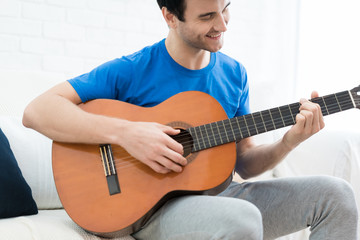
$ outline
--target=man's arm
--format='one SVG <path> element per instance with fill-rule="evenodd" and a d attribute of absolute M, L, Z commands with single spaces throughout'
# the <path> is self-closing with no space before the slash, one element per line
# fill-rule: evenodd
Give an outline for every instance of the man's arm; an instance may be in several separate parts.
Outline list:
<path fill-rule="evenodd" d="M 301 103 L 300 112 L 296 117 L 296 124 L 286 133 L 282 139 L 272 144 L 255 146 L 251 138 L 244 139 L 237 143 L 237 157 L 236 170 L 243 179 L 247 179 L 258 175 L 273 168 L 292 150 L 302 142 L 304 141 L 314 134 L 320 131 L 325 126 L 320 106 L 310 102 L 303 98 L 300 102 Z M 313 98 L 318 97 L 318 93 L 313 92 L 311 97 Z"/>
<path fill-rule="evenodd" d="M 132 156 L 141 161 L 150 167 L 155 171 L 161 173 L 166 173 L 170 171 L 180 172 L 183 168 L 177 164 L 185 165 L 187 161 L 182 155 L 183 151 L 183 146 L 174 140 L 168 135 L 175 135 L 179 131 L 170 127 L 155 123 L 133 122 L 122 119 L 108 117 L 85 112 L 77 106 L 81 102 L 80 98 L 74 89 L 67 81 L 54 87 L 33 100 L 27 107 L 24 112 L 23 123 L 26 126 L 34 129 L 56 141 L 65 142 L 81 143 L 100 144 L 106 143 L 119 145 L 126 149 Z"/>

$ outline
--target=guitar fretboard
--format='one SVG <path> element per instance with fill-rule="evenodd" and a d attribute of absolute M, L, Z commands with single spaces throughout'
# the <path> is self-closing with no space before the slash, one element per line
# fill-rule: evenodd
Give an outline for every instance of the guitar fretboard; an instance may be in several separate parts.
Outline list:
<path fill-rule="evenodd" d="M 236 141 L 252 136 L 274 130 L 293 125 L 296 123 L 296 115 L 299 113 L 300 103 L 294 103 L 292 104 L 257 112 L 237 117 L 195 127 L 187 129 L 193 138 L 193 143 L 192 152 L 196 152 L 201 150 Z M 322 113 L 324 116 L 347 110 L 356 107 L 350 91 L 344 91 L 338 93 L 312 99 L 311 101 L 320 105 Z"/>

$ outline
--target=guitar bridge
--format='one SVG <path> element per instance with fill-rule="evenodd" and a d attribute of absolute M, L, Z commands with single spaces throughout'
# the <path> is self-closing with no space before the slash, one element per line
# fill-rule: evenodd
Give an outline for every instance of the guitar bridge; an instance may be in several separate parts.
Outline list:
<path fill-rule="evenodd" d="M 112 149 L 110 144 L 106 144 L 104 145 L 100 145 L 100 153 L 104 170 L 105 176 L 107 180 L 108 190 L 109 188 L 109 194 L 112 195 L 120 193 L 121 191 L 119 184 L 118 178 L 115 166 L 114 157 L 113 159 Z"/>

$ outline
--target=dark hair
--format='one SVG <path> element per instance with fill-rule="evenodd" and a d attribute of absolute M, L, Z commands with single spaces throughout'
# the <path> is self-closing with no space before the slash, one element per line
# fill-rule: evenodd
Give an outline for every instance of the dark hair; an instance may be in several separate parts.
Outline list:
<path fill-rule="evenodd" d="M 185 5 L 185 0 L 157 0 L 158 6 L 159 4 L 160 9 L 162 9 L 162 7 L 165 7 L 172 13 L 181 21 L 185 21 L 184 17 Z"/>

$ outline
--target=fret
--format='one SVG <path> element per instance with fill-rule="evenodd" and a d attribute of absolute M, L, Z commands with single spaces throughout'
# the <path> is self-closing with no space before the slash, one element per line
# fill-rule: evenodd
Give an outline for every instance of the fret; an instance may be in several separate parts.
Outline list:
<path fill-rule="evenodd" d="M 223 120 L 221 121 L 219 121 L 218 124 L 221 140 L 221 141 L 223 144 L 226 143 L 230 142 L 226 132 L 225 124 L 224 124 Z"/>
<path fill-rule="evenodd" d="M 231 122 L 231 119 L 228 119 L 227 122 L 229 123 L 232 135 L 233 135 L 233 137 L 231 141 L 235 141 L 236 139 L 236 137 L 233 126 Z"/>
<path fill-rule="evenodd" d="M 342 110 L 340 103 L 339 103 L 337 95 L 335 93 L 335 98 L 340 110 L 341 112 Z"/>
<path fill-rule="evenodd" d="M 216 126 L 217 126 L 218 134 L 221 144 L 225 143 L 223 141 L 223 140 L 220 129 L 218 123 L 219 122 L 215 122 Z"/>
<path fill-rule="evenodd" d="M 254 117 L 254 115 L 252 114 L 250 114 L 252 118 L 256 132 L 256 134 L 259 134 L 256 124 Z"/>
<path fill-rule="evenodd" d="M 322 113 L 324 116 L 329 115 L 329 112 L 327 106 L 323 97 L 321 97 L 317 98 L 311 99 L 311 101 L 320 105 Z"/>
<path fill-rule="evenodd" d="M 275 125 L 274 124 L 269 110 L 265 110 L 260 112 L 261 116 L 264 121 L 263 120 L 266 130 L 266 131 L 270 131 L 275 129 Z"/>
<path fill-rule="evenodd" d="M 324 97 L 323 96 L 325 104 L 327 108 L 329 114 L 332 114 L 340 111 L 340 106 L 338 105 L 334 94 L 329 95 Z"/>
<path fill-rule="evenodd" d="M 237 120 L 240 126 L 240 127 L 242 138 L 245 138 L 250 136 L 250 133 L 247 125 L 245 121 L 244 115 L 237 117 Z"/>
<path fill-rule="evenodd" d="M 268 113 L 269 111 L 269 115 L 271 119 L 274 129 L 276 129 L 275 122 L 270 110 L 269 108 Z"/>
<path fill-rule="evenodd" d="M 281 121 L 282 119 L 283 126 L 287 126 L 286 125 L 284 121 L 284 119 L 282 113 L 282 112 L 278 106 L 277 110 L 278 109 L 280 115 Z"/>
<path fill-rule="evenodd" d="M 227 138 L 227 142 L 230 142 L 235 141 L 236 138 L 234 132 L 233 132 L 231 123 L 229 119 L 227 119 L 222 121 L 225 129 L 225 131 Z"/>
<path fill-rule="evenodd" d="M 193 152 L 199 151 L 201 148 L 196 132 L 194 128 L 189 128 L 188 130 L 190 133 L 192 137 L 193 141 Z"/>
<path fill-rule="evenodd" d="M 328 115 L 330 114 L 324 99 L 325 98 L 321 97 L 323 104 L 322 106 L 325 107 L 326 113 L 326 114 L 325 113 L 322 109 L 323 116 L 324 115 Z"/>
<path fill-rule="evenodd" d="M 207 141 L 207 136 L 204 125 L 201 125 L 200 127 L 199 125 L 200 133 L 203 145 L 203 149 L 204 149 L 208 148 L 207 144 L 210 145 L 208 139 Z"/>
<path fill-rule="evenodd" d="M 294 119 L 294 123 L 296 123 L 296 115 L 301 111 L 299 110 L 301 105 L 298 101 L 297 103 L 292 103 L 294 104 L 289 105 L 290 110 L 292 114 L 292 118 Z"/>
<path fill-rule="evenodd" d="M 354 104 L 352 97 L 349 91 L 345 91 L 336 94 L 337 98 L 339 101 L 339 103 L 341 106 L 342 111 L 348 110 L 353 108 L 357 106 Z"/>
<path fill-rule="evenodd" d="M 239 122 L 239 117 L 234 117 L 236 118 L 233 118 L 236 123 L 237 129 L 236 127 L 237 132 L 240 132 L 235 135 L 237 135 L 239 139 L 243 139 L 244 137 L 242 134 L 241 130 L 241 126 Z"/>
<path fill-rule="evenodd" d="M 283 122 L 284 125 L 287 126 L 292 125 L 296 122 L 292 119 L 294 119 L 291 112 L 290 107 L 289 105 L 287 105 L 279 107 L 280 112 Z"/>
<path fill-rule="evenodd" d="M 260 112 L 256 112 L 252 114 L 253 116 L 254 121 L 256 125 L 256 127 L 258 131 L 258 133 L 262 133 L 267 131 L 265 125 L 265 124 Z"/>
<path fill-rule="evenodd" d="M 257 134 L 257 132 L 255 124 L 251 115 L 252 114 L 247 114 L 249 115 L 245 115 L 244 117 L 248 127 L 249 133 L 250 131 L 250 136 L 253 136 Z"/>
<path fill-rule="evenodd" d="M 224 122 L 224 120 L 220 121 L 222 122 L 222 126 L 223 126 L 226 138 L 227 141 L 223 141 L 226 142 L 230 142 L 229 137 L 226 130 L 226 126 Z"/>
<path fill-rule="evenodd" d="M 280 128 L 285 127 L 285 125 L 282 120 L 281 117 L 280 112 L 278 108 L 273 108 L 269 110 L 271 115 L 276 129 Z"/>
<path fill-rule="evenodd" d="M 209 126 L 211 130 L 212 136 L 212 138 L 214 142 L 214 146 L 217 146 L 218 144 L 216 139 L 217 137 L 217 135 L 215 135 L 214 130 L 215 129 L 217 129 L 212 125 L 215 123 L 210 123 Z"/>
<path fill-rule="evenodd" d="M 354 97 L 356 96 L 357 93 L 357 97 L 358 95 L 359 97 L 359 91 L 356 93 L 350 93 L 352 92 L 348 91 L 349 93 L 349 95 L 351 99 L 353 106 L 355 109 L 357 106 L 357 102 L 359 105 L 359 101 L 358 99 L 356 104 Z M 359 85 L 358 89 L 360 87 Z"/>
<path fill-rule="evenodd" d="M 248 135 L 246 136 L 251 136 L 251 135 L 248 124 L 247 123 L 245 117 L 245 115 L 241 116 L 243 117 L 244 126 L 246 126 L 247 133 Z"/>
<path fill-rule="evenodd" d="M 269 131 L 267 129 L 265 120 L 264 120 L 262 112 L 259 112 L 260 116 L 264 126 L 265 132 Z"/>
<path fill-rule="evenodd" d="M 230 123 L 234 136 L 235 140 L 237 141 L 241 139 L 242 139 L 240 128 L 237 121 L 237 120 L 236 116 L 235 118 L 229 119 Z"/>
<path fill-rule="evenodd" d="M 259 132 L 256 126 L 256 121 L 255 123 L 254 115 L 253 114 L 249 114 L 250 117 L 251 115 L 252 121 L 253 121 L 256 132 L 256 134 L 259 134 Z"/>
<path fill-rule="evenodd" d="M 205 147 L 204 143 L 204 139 L 203 139 L 200 127 L 195 127 L 194 130 L 196 134 L 198 143 L 199 145 L 199 150 L 204 149 Z"/>
<path fill-rule="evenodd" d="M 208 132 L 206 128 L 207 124 L 202 126 L 203 128 L 202 132 L 204 136 L 205 140 L 204 138 L 204 142 L 205 148 L 209 148 L 212 147 Z M 200 128 L 201 130 L 201 125 Z"/>
<path fill-rule="evenodd" d="M 292 119 L 293 124 L 294 123 L 296 123 L 295 117 L 291 109 L 290 105 L 287 105 Z"/>

